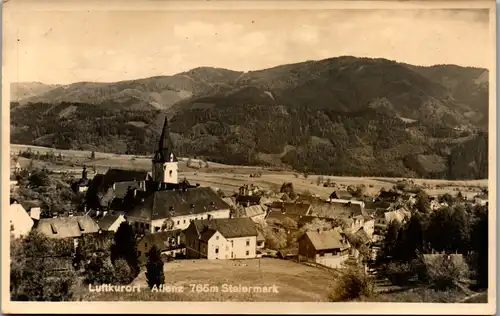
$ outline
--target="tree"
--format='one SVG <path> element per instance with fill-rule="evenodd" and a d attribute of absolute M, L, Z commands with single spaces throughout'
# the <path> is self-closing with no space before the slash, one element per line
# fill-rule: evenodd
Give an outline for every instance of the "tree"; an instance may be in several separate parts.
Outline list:
<path fill-rule="evenodd" d="M 363 267 L 356 266 L 354 267 L 347 267 L 341 270 L 340 275 L 334 284 L 332 291 L 329 296 L 330 300 L 334 302 L 342 302 L 349 301 L 361 298 L 371 297 L 374 293 L 375 284 L 373 277 L 366 274 Z"/>
<path fill-rule="evenodd" d="M 90 157 L 91 160 L 95 160 L 96 156 L 95 157 L 95 152 L 96 151 L 92 150 Z"/>
<path fill-rule="evenodd" d="M 117 283 L 122 284 L 130 284 L 133 280 L 135 277 L 134 273 L 129 263 L 124 259 L 120 258 L 115 261 L 114 266 L 115 272 L 115 276 Z"/>
<path fill-rule="evenodd" d="M 10 291 L 12 300 L 29 301 L 66 301 L 71 299 L 73 295 L 73 288 L 76 278 L 76 274 L 71 265 L 71 258 L 73 254 L 73 247 L 72 242 L 61 240 L 55 240 L 47 238 L 33 229 L 25 239 L 11 239 L 11 269 L 10 274 L 11 278 Z"/>
<path fill-rule="evenodd" d="M 139 265 L 136 247 L 136 240 L 134 232 L 132 228 L 128 222 L 122 222 L 114 236 L 114 243 L 112 247 L 111 256 L 112 261 L 116 269 L 116 261 L 119 259 L 124 259 L 128 264 L 133 278 L 135 278 L 139 272 Z"/>
<path fill-rule="evenodd" d="M 292 199 L 294 199 L 296 196 L 293 185 L 290 181 L 289 183 L 283 183 L 280 190 L 280 193 L 285 193 Z"/>
<path fill-rule="evenodd" d="M 468 283 L 469 269 L 462 256 L 454 255 L 435 255 L 426 259 L 426 272 L 427 280 L 434 289 L 439 290 L 447 290 L 451 288 L 463 288 Z"/>
<path fill-rule="evenodd" d="M 146 276 L 149 288 L 153 288 L 155 286 L 159 286 L 165 283 L 165 278 L 163 268 L 164 263 L 161 257 L 160 251 L 154 245 L 148 253 L 148 262 L 146 268 Z"/>
<path fill-rule="evenodd" d="M 383 243 L 381 251 L 382 256 L 381 254 L 380 258 L 384 261 L 392 257 L 395 255 L 396 244 L 401 227 L 401 224 L 397 221 L 391 221 L 388 226 L 387 229 Z"/>
<path fill-rule="evenodd" d="M 174 221 L 169 217 L 165 219 L 161 227 L 162 230 L 172 230 L 174 226 Z"/>
<path fill-rule="evenodd" d="M 115 270 L 111 262 L 109 257 L 99 255 L 95 255 L 90 257 L 84 265 L 84 279 L 87 284 L 108 284 L 116 282 Z"/>
<path fill-rule="evenodd" d="M 421 190 L 417 193 L 416 198 L 417 199 L 416 206 L 418 211 L 422 213 L 426 213 L 429 212 L 430 208 L 430 198 L 428 194 L 423 190 Z"/>
<path fill-rule="evenodd" d="M 264 230 L 265 242 L 268 248 L 275 250 L 279 250 L 287 246 L 287 235 L 284 229 L 282 228 L 273 228 L 268 226 L 264 228 Z"/>
<path fill-rule="evenodd" d="M 316 230 L 324 231 L 329 230 L 333 228 L 332 223 L 318 218 L 314 218 L 312 221 L 307 223 L 303 226 L 302 225 L 301 231 L 304 233 L 310 231 L 318 231 Z"/>
<path fill-rule="evenodd" d="M 476 274 L 477 283 L 479 288 L 488 288 L 489 278 L 488 269 L 489 257 L 488 252 L 489 248 L 488 237 L 488 233 L 489 229 L 488 224 L 488 208 L 485 206 L 476 207 L 476 215 L 473 222 L 471 232 L 471 249 L 473 253 L 473 268 Z"/>

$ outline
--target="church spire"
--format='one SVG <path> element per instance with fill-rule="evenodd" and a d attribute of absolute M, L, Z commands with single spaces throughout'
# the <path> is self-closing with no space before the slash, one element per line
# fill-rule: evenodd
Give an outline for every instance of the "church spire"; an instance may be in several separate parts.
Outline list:
<path fill-rule="evenodd" d="M 173 152 L 173 143 L 170 137 L 170 133 L 168 125 L 168 119 L 166 115 L 164 121 L 164 122 L 160 138 L 157 153 L 156 151 L 154 160 L 158 162 L 176 162 L 177 160 Z"/>

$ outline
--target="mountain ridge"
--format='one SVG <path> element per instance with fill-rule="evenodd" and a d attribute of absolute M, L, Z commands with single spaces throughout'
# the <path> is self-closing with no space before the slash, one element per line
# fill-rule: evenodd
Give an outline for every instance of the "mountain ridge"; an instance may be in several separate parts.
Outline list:
<path fill-rule="evenodd" d="M 58 87 L 25 99 L 11 108 L 13 131 L 11 140 L 19 142 L 54 144 L 74 148 L 90 147 L 121 152 L 152 152 L 161 114 L 167 114 L 170 118 L 173 136 L 182 154 L 200 156 L 223 163 L 287 165 L 300 171 L 358 175 L 391 175 L 437 177 L 485 177 L 484 159 L 468 153 L 472 148 L 483 155 L 487 148 L 488 111 L 488 70 L 454 65 L 416 66 L 378 58 L 361 58 L 345 56 L 315 61 L 310 61 L 245 72 L 220 68 L 200 67 L 171 76 L 159 76 L 107 84 L 77 83 L 64 88 Z M 60 122 L 32 122 L 35 114 Z M 478 148 L 467 142 L 471 139 L 479 140 L 481 144 Z M 76 124 L 81 131 L 73 132 L 68 129 Z M 33 112 L 35 104 L 42 107 Z M 456 158 L 463 154 L 465 161 Z"/>

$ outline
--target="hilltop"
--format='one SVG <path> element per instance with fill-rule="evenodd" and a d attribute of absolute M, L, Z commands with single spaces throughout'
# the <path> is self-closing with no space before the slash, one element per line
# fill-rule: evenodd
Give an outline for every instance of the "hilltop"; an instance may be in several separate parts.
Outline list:
<path fill-rule="evenodd" d="M 257 71 L 241 72 L 217 68 L 201 67 L 180 74 L 112 83 L 79 83 L 56 87 L 22 99 L 11 107 L 12 143 L 53 146 L 64 149 L 80 149 L 135 154 L 147 154 L 153 152 L 163 113 L 169 114 L 173 140 L 180 155 L 195 156 L 221 163 L 291 167 L 302 172 L 338 175 L 448 178 L 453 179 L 475 179 L 487 177 L 488 70 L 450 65 L 423 67 L 404 64 L 384 59 L 359 58 L 347 56 L 287 65 Z"/>

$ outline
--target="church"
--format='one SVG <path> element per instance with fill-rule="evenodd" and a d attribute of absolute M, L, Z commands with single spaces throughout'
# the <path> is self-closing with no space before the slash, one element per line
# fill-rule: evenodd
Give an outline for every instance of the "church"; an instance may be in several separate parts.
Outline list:
<path fill-rule="evenodd" d="M 157 150 L 153 156 L 151 173 L 144 171 L 109 169 L 105 175 L 96 175 L 91 182 L 87 191 L 87 204 L 92 209 L 123 214 L 127 220 L 134 228 L 137 233 L 143 234 L 154 233 L 166 230 L 186 229 L 192 220 L 203 220 L 215 218 L 230 218 L 230 206 L 210 188 L 197 185 L 192 185 L 185 179 L 179 181 L 179 173 L 178 160 L 174 152 L 168 125 L 168 119 L 165 118 Z"/>

